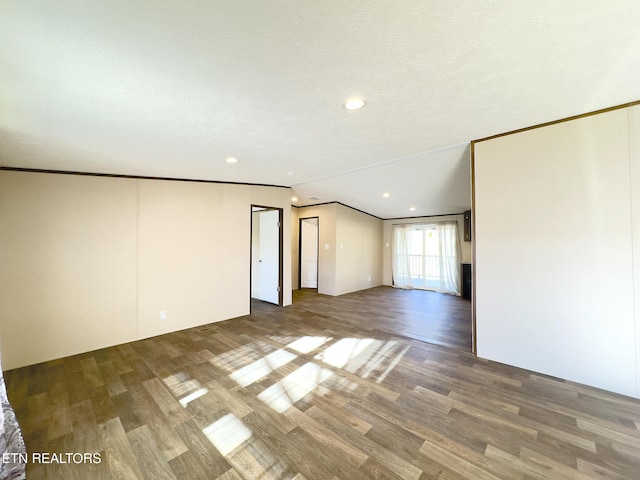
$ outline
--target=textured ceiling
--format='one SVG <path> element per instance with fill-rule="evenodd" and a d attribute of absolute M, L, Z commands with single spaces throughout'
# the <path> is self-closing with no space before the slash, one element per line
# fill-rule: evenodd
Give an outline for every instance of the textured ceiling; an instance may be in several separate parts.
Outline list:
<path fill-rule="evenodd" d="M 384 218 L 459 212 L 470 207 L 469 140 L 640 99 L 640 3 L 636 0 L 456 1 L 442 0 L 297 2 L 293 1 L 165 1 L 3 0 L 0 17 L 0 162 L 2 166 L 234 181 L 292 186 L 302 204 L 335 200 Z M 340 105 L 353 94 L 367 99 L 366 108 L 349 112 Z M 223 163 L 230 154 L 240 159 L 234 166 Z"/>

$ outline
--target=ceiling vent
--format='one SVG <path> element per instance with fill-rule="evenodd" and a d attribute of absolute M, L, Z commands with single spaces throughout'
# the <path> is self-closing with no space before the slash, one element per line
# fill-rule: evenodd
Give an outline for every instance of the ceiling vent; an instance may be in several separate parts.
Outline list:
<path fill-rule="evenodd" d="M 320 198 L 314 195 L 315 196 L 309 196 L 308 199 L 311 200 L 319 200 Z"/>

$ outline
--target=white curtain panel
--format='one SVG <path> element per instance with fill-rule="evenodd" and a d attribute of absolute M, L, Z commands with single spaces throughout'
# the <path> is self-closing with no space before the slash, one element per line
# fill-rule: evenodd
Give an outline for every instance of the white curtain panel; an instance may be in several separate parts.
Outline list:
<path fill-rule="evenodd" d="M 440 275 L 440 288 L 438 291 L 460 295 L 461 291 L 460 266 L 459 260 L 460 256 L 460 249 L 457 222 L 444 222 L 436 225 L 439 239 Z"/>
<path fill-rule="evenodd" d="M 410 289 L 415 288 L 459 295 L 461 291 L 460 266 L 460 246 L 457 226 L 457 222 L 445 222 L 403 224 L 393 225 L 392 232 L 392 271 L 394 287 Z"/>
<path fill-rule="evenodd" d="M 413 288 L 410 265 L 411 239 L 410 233 L 414 224 L 407 224 L 405 225 L 393 225 L 392 246 L 392 274 L 393 286 L 400 288 L 404 288 L 409 289 Z"/>

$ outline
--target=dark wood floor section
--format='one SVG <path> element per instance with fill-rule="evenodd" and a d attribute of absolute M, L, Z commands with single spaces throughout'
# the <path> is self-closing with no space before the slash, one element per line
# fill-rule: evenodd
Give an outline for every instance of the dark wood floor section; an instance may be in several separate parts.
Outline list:
<path fill-rule="evenodd" d="M 359 479 L 638 479 L 640 470 L 640 401 L 479 359 L 469 353 L 389 333 L 381 324 L 403 316 L 402 291 L 390 290 L 381 301 L 376 290 L 335 298 L 301 294 L 290 308 L 256 304 L 248 316 L 6 372 L 9 396 L 21 425 L 29 453 L 99 453 L 101 463 L 27 463 L 29 479 L 319 479 L 336 480 Z"/>
<path fill-rule="evenodd" d="M 472 339 L 472 321 L 471 302 L 457 296 L 422 290 L 406 290 L 389 287 L 378 287 L 337 297 L 318 295 L 315 290 L 306 289 L 294 291 L 294 302 L 305 301 L 307 310 L 322 315 L 339 315 L 345 323 L 356 326 L 366 325 L 371 329 L 404 336 L 434 344 L 448 346 L 466 351 L 471 351 Z"/>

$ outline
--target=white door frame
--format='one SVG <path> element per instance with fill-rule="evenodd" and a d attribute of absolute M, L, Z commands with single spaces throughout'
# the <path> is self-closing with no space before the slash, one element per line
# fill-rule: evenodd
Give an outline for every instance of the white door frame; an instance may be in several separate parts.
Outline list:
<path fill-rule="evenodd" d="M 302 236 L 302 224 L 303 220 L 317 219 L 317 231 L 318 239 L 317 243 L 318 247 L 316 252 L 318 257 L 317 260 L 317 269 L 316 273 L 317 277 L 316 284 L 316 288 L 320 287 L 319 286 L 319 270 L 320 266 L 319 259 L 319 227 L 320 222 L 318 216 L 311 217 L 304 217 L 299 219 L 298 232 L 298 284 L 298 288 L 302 289 Z"/>
<path fill-rule="evenodd" d="M 277 305 L 282 306 L 283 304 L 283 220 L 284 216 L 282 208 L 262 205 L 256 205 L 252 204 L 251 209 L 250 247 L 250 258 L 249 267 L 250 271 L 249 280 L 249 300 L 251 301 L 252 296 L 253 244 L 253 232 L 254 228 L 253 221 L 253 214 L 256 209 L 265 210 L 271 210 L 278 211 L 279 238 L 278 243 L 278 301 Z"/>

